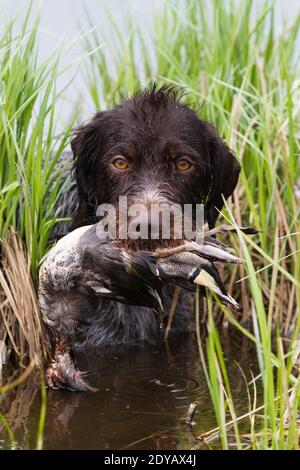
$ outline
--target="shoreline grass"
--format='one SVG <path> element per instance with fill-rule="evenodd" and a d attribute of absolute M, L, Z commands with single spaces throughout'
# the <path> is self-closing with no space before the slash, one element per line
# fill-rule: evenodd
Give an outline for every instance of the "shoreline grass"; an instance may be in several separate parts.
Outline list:
<path fill-rule="evenodd" d="M 298 449 L 300 396 L 299 363 L 300 293 L 300 85 L 299 76 L 300 11 L 291 24 L 280 32 L 275 31 L 274 2 L 265 0 L 255 12 L 252 0 L 240 1 L 238 9 L 232 2 L 210 1 L 210 16 L 204 0 L 183 1 L 169 0 L 157 17 L 153 33 L 153 45 L 149 44 L 132 20 L 127 21 L 130 35 L 123 34 L 109 17 L 114 33 L 114 41 L 109 44 L 99 28 L 84 36 L 87 59 L 83 76 L 96 109 L 111 107 L 122 95 L 131 94 L 154 80 L 182 87 L 185 92 L 183 99 L 194 107 L 202 118 L 211 121 L 234 152 L 242 167 L 241 177 L 232 201 L 226 204 L 221 216 L 231 224 L 251 224 L 262 231 L 254 240 L 240 234 L 232 243 L 237 254 L 246 259 L 246 264 L 228 269 L 221 274 L 230 291 L 242 306 L 242 312 L 237 314 L 209 300 L 200 311 L 196 309 L 199 351 L 206 377 L 218 428 L 200 438 L 210 439 L 218 434 L 220 448 L 228 449 L 233 443 L 237 448 L 270 449 Z M 52 211 L 61 191 L 61 173 L 55 173 L 55 164 L 68 143 L 71 126 L 57 139 L 55 135 L 56 104 L 59 94 L 55 89 L 60 57 L 52 57 L 41 65 L 37 65 L 37 21 L 28 34 L 28 16 L 20 37 L 13 37 L 13 24 L 9 24 L 0 41 L 0 237 L 5 239 L 11 226 L 21 234 L 31 263 L 31 273 L 35 279 L 39 261 L 46 252 L 49 236 L 56 221 Z M 243 418 L 249 421 L 249 432 L 245 438 L 239 427 L 240 418 L 236 413 L 217 330 L 219 324 L 230 324 L 255 343 L 261 375 L 248 384 L 249 409 Z M 256 382 L 261 380 L 263 388 L 263 403 L 257 407 Z M 205 318 L 208 325 L 207 340 L 200 340 L 200 329 Z M 262 420 L 256 418 L 257 413 L 264 415 Z M 0 287 L 0 304 L 4 298 Z M 38 114 L 34 113 L 38 102 Z"/>

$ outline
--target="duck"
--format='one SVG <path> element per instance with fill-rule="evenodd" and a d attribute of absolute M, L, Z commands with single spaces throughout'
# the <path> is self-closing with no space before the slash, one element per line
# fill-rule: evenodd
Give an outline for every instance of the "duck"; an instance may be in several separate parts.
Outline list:
<path fill-rule="evenodd" d="M 120 246 L 115 241 L 99 236 L 99 227 L 95 224 L 78 228 L 58 241 L 54 247 L 49 251 L 40 268 L 38 299 L 42 317 L 53 339 L 54 349 L 51 362 L 46 372 L 46 382 L 49 387 L 81 392 L 93 390 L 84 379 L 74 360 L 73 345 L 77 330 L 83 327 L 87 316 L 98 309 L 99 299 L 107 299 L 130 305 L 149 307 L 162 317 L 164 310 L 162 299 L 162 289 L 165 284 L 171 282 L 192 291 L 198 286 L 204 287 L 216 294 L 221 301 L 238 308 L 238 303 L 227 293 L 215 263 L 242 263 L 243 260 L 233 255 L 226 246 L 217 241 L 214 237 L 218 232 L 214 229 L 206 233 L 203 245 L 187 240 L 174 247 L 159 247 L 152 251 L 131 251 Z M 223 233 L 232 230 L 224 226 L 218 230 Z M 252 232 L 246 228 L 246 233 Z"/>
<path fill-rule="evenodd" d="M 100 300 L 113 300 L 125 304 L 149 307 L 162 317 L 164 311 L 161 296 L 161 290 L 163 285 L 158 268 L 150 257 L 138 252 L 131 252 L 118 246 L 113 240 L 99 238 L 96 224 L 79 228 L 62 238 L 51 249 L 43 261 L 39 273 L 38 301 L 43 321 L 50 335 L 54 349 L 52 353 L 52 359 L 46 371 L 46 381 L 48 388 L 69 390 L 78 392 L 95 391 L 84 379 L 84 375 L 79 371 L 75 361 L 73 345 L 75 341 L 76 332 L 84 327 L 87 317 L 100 310 L 99 304 Z"/>

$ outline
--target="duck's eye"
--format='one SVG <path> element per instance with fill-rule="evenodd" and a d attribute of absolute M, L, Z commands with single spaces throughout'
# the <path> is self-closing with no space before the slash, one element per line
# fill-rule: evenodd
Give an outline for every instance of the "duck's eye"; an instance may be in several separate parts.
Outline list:
<path fill-rule="evenodd" d="M 128 160 L 124 157 L 117 156 L 119 157 L 114 158 L 111 163 L 117 170 L 123 171 L 128 169 L 129 165 L 129 164 Z"/>
<path fill-rule="evenodd" d="M 178 160 L 177 160 L 175 164 L 177 170 L 183 172 L 189 170 L 192 166 L 192 165 L 191 161 L 186 158 L 182 158 Z"/>

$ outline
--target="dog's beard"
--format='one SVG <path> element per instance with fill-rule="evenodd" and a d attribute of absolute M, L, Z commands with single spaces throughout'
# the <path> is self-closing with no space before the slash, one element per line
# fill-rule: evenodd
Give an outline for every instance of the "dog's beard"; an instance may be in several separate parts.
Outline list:
<path fill-rule="evenodd" d="M 144 212 L 142 218 L 129 215 L 129 212 L 121 213 L 119 206 L 115 205 L 113 213 L 106 216 L 106 222 L 109 228 L 110 237 L 121 247 L 133 251 L 154 251 L 158 248 L 170 248 L 182 244 L 183 240 L 188 238 L 185 233 L 185 229 L 183 213 L 175 218 L 174 214 L 169 215 L 165 213 L 159 217 L 155 217 L 154 224 L 148 209 Z M 191 226 L 195 229 L 195 223 L 191 218 Z M 169 220 L 163 220 L 164 216 L 169 217 Z M 164 201 L 164 204 L 168 205 L 168 202 Z"/>
<path fill-rule="evenodd" d="M 147 251 L 154 252 L 158 248 L 169 248 L 181 245 L 183 240 L 175 239 L 160 239 L 156 240 L 146 239 L 138 239 L 136 240 L 129 238 L 128 239 L 116 240 L 117 245 L 122 248 L 126 249 L 128 251 Z"/>

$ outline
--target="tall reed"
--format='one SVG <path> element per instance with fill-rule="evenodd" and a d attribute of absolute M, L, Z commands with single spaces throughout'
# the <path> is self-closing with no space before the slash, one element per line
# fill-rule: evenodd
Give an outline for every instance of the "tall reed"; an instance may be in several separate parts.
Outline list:
<path fill-rule="evenodd" d="M 42 63 L 38 60 L 38 16 L 32 23 L 30 9 L 19 34 L 14 32 L 14 21 L 9 22 L 0 39 L 0 218 L 0 237 L 5 237 L 10 226 L 19 231 L 25 243 L 31 260 L 32 274 L 36 276 L 39 261 L 46 252 L 48 240 L 56 220 L 55 215 L 55 204 L 63 188 L 62 181 L 63 170 L 57 164 L 58 158 L 68 143 L 72 120 L 65 132 L 58 134 L 56 129 L 57 119 L 57 106 L 61 92 L 57 91 L 56 84 L 59 71 L 60 55 L 59 50 Z"/>
<path fill-rule="evenodd" d="M 184 99 L 199 112 L 199 116 L 212 122 L 239 159 L 242 169 L 240 181 L 232 201 L 228 202 L 222 213 L 222 218 L 235 225 L 252 224 L 262 232 L 253 240 L 240 234 L 230 241 L 238 254 L 246 260 L 245 266 L 229 268 L 223 275 L 229 291 L 239 299 L 242 309 L 237 313 L 209 301 L 202 310 L 196 309 L 198 336 L 205 320 L 208 326 L 208 335 L 205 345 L 199 340 L 199 349 L 216 417 L 217 428 L 198 439 L 218 439 L 222 448 L 295 448 L 299 448 L 299 377 L 300 239 L 299 163 L 300 133 L 299 39 L 300 11 L 290 25 L 280 30 L 276 27 L 274 3 L 266 0 L 255 10 L 253 1 L 228 2 L 197 0 L 168 0 L 157 16 L 152 33 L 141 32 L 132 19 L 128 20 L 127 32 L 123 33 L 111 17 L 107 17 L 113 31 L 112 40 L 105 37 L 101 28 L 94 28 L 84 39 L 89 58 L 84 70 L 84 76 L 96 109 L 105 109 L 126 94 L 130 94 L 154 80 L 179 86 L 185 90 Z M 0 237 L 7 237 L 10 225 L 18 230 L 26 246 L 32 273 L 35 278 L 39 261 L 46 252 L 49 236 L 56 221 L 54 207 L 62 189 L 61 183 L 62 173 L 57 164 L 59 156 L 68 142 L 70 128 L 60 135 L 55 133 L 56 109 L 60 95 L 56 90 L 56 82 L 59 71 L 59 54 L 40 64 L 37 59 L 37 21 L 30 25 L 29 12 L 20 34 L 13 34 L 13 22 L 9 23 L 0 40 Z M 255 343 L 261 374 L 248 384 L 249 410 L 242 416 L 237 415 L 219 339 L 217 323 L 219 319 L 237 329 Z M 258 381 L 263 384 L 263 400 L 258 404 L 256 392 Z M 248 435 L 241 431 L 240 423 L 246 419 L 249 425 Z M 2 284 L 2 309 L 6 298 Z M 36 338 L 30 337 L 31 344 L 36 344 Z"/>
<path fill-rule="evenodd" d="M 9 352 L 14 352 L 20 364 L 25 364 L 28 360 L 38 362 L 47 355 L 47 343 L 36 301 L 36 282 L 39 263 L 49 247 L 49 237 L 57 219 L 55 207 L 60 195 L 69 182 L 62 179 L 65 173 L 63 165 L 59 164 L 59 157 L 68 144 L 71 128 L 74 122 L 72 119 L 63 133 L 57 132 L 58 112 L 62 91 L 57 91 L 57 79 L 60 73 L 60 60 L 61 52 L 59 48 L 42 63 L 38 56 L 38 38 L 39 18 L 32 15 L 30 5 L 25 20 L 17 33 L 16 20 L 8 21 L 0 37 L 0 228 L 1 250 L 0 279 L 0 339 L 5 341 Z"/>

